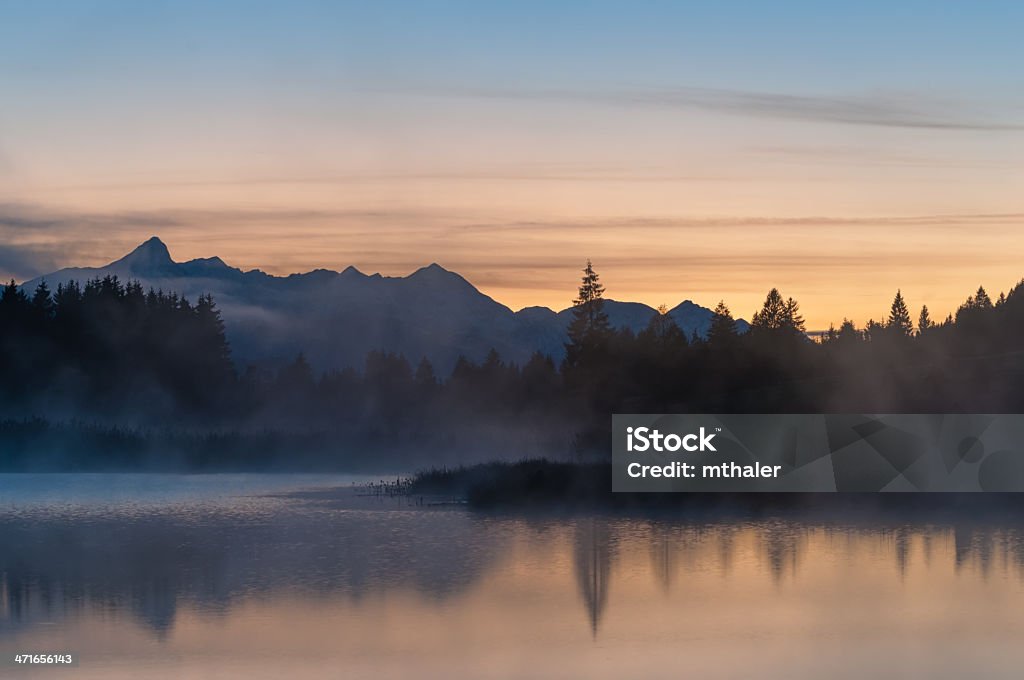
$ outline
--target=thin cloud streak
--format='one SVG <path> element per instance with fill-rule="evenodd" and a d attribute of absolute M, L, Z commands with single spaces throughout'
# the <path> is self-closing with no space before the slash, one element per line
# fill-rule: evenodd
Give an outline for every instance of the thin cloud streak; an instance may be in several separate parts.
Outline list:
<path fill-rule="evenodd" d="M 687 109 L 751 117 L 849 125 L 946 131 L 1012 132 L 1024 131 L 1024 123 L 987 120 L 949 116 L 950 102 L 935 102 L 930 106 L 921 97 L 875 93 L 859 95 L 811 95 L 680 86 L 672 88 L 652 89 L 591 90 L 464 87 L 414 87 L 401 88 L 374 88 L 369 91 L 385 94 L 422 96 L 446 98 L 572 102 L 613 106 L 649 107 L 667 109 Z"/>
<path fill-rule="evenodd" d="M 380 238 L 382 231 L 399 231 L 404 235 L 434 235 L 439 238 L 460 233 L 482 232 L 540 232 L 551 234 L 583 230 L 599 232 L 627 229 L 666 230 L 738 227 L 860 227 L 947 227 L 971 230 L 983 226 L 1021 226 L 1024 222 L 1024 212 L 992 213 L 851 216 L 833 215 L 758 216 L 600 217 L 567 219 L 498 221 L 476 220 L 437 209 L 409 208 L 379 209 L 220 209 L 125 211 L 98 212 L 51 210 L 39 206 L 13 203 L 0 203 L 0 235 L 60 233 L 121 229 L 136 232 L 145 229 L 212 227 L 219 225 L 252 225 L 255 230 L 266 224 L 290 224 L 293 238 L 304 224 L 338 223 L 346 226 L 345 232 L 349 237 Z M 309 227 L 308 237 L 317 235 L 319 230 Z"/>
<path fill-rule="evenodd" d="M 452 231 L 477 232 L 491 232 L 512 231 L 521 232 L 561 230 L 614 231 L 625 229 L 674 230 L 683 229 L 742 227 L 859 227 L 943 227 L 971 230 L 981 226 L 999 226 L 1018 227 L 1024 224 L 1024 213 L 967 214 L 851 217 L 826 215 L 781 217 L 737 216 L 634 218 L 629 217 L 547 221 L 523 221 L 463 224 L 452 227 Z"/>
<path fill-rule="evenodd" d="M 1018 166 L 1011 161 L 982 161 L 975 159 L 968 161 L 958 157 L 923 154 L 895 153 L 887 149 L 835 146 L 781 145 L 771 145 L 762 144 L 745 147 L 743 151 L 756 157 L 805 167 L 809 163 L 818 167 L 827 166 L 848 168 L 852 166 L 871 167 L 925 168 L 934 169 L 938 167 L 947 169 L 952 172 L 960 173 L 967 169 L 1009 169 Z"/>
<path fill-rule="evenodd" d="M 115 182 L 56 185 L 35 190 L 39 192 L 56 193 L 71 191 L 117 191 L 141 189 L 227 187 L 297 186 L 324 186 L 392 182 L 443 181 L 474 182 L 502 181 L 515 182 L 648 183 L 757 181 L 755 177 L 734 175 L 637 171 L 629 173 L 621 170 L 582 172 L 540 170 L 533 172 L 526 168 L 505 170 L 445 171 L 406 173 L 377 173 L 330 175 L 319 177 L 244 177 L 219 179 Z"/>
<path fill-rule="evenodd" d="M 340 271 L 350 264 L 365 272 L 404 276 L 432 261 L 459 273 L 494 299 L 513 308 L 539 304 L 559 309 L 570 303 L 581 260 L 590 256 L 601 269 L 612 297 L 655 305 L 689 298 L 709 306 L 724 298 L 747 315 L 762 301 L 765 288 L 775 285 L 800 299 L 812 326 L 827 326 L 834 311 L 866 319 L 900 287 L 937 312 L 950 311 L 982 282 L 1000 291 L 1020 279 L 1022 250 L 1017 237 L 1024 213 L 923 214 L 867 217 L 838 215 L 606 218 L 573 218 L 523 221 L 482 218 L 453 211 L 399 206 L 393 209 L 243 209 L 84 211 L 11 203 L 0 205 L 0 274 L 23 280 L 67 266 L 99 266 L 118 258 L 150 235 L 162 237 L 177 261 L 216 255 L 240 269 L 258 268 L 279 276 L 323 267 Z"/>
<path fill-rule="evenodd" d="M 199 209 L 190 210 L 180 209 L 170 210 L 97 212 L 49 210 L 36 206 L 13 203 L 0 203 L 0 229 L 20 231 L 58 231 L 71 228 L 124 228 L 200 226 L 205 223 L 237 223 L 293 222 L 297 223 L 330 219 L 363 219 L 373 221 L 384 220 L 425 219 L 429 214 L 420 210 L 333 210 L 265 209 L 242 210 L 236 209 L 205 210 Z"/>
<path fill-rule="evenodd" d="M 929 226 L 933 227 L 952 226 L 970 229 L 979 226 L 1019 226 L 1024 223 L 1024 212 L 856 216 L 831 215 L 749 216 L 744 215 L 603 217 L 543 220 L 479 221 L 439 209 L 409 208 L 377 209 L 247 209 L 143 210 L 100 212 L 53 210 L 34 205 L 0 202 L 0 231 L 8 233 L 61 232 L 65 230 L 120 228 L 135 230 L 147 228 L 215 226 L 220 224 L 255 225 L 289 223 L 298 228 L 304 223 L 343 222 L 351 227 L 345 231 L 350 235 L 377 236 L 382 228 L 390 226 L 408 234 L 412 220 L 421 226 L 411 232 L 431 232 L 441 226 L 445 232 L 535 231 L 554 232 L 565 230 L 618 230 L 624 228 L 657 229 L 736 227 Z M 352 231 L 351 225 L 361 225 L 364 230 Z"/>

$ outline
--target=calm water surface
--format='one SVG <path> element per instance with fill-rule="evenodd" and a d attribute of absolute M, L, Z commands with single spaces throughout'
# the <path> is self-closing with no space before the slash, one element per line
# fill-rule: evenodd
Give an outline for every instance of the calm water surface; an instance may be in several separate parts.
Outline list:
<path fill-rule="evenodd" d="M 1024 660 L 1024 514 L 974 520 L 953 514 L 910 521 L 875 512 L 810 513 L 811 519 L 725 515 L 693 517 L 529 516 L 496 515 L 356 496 L 348 487 L 353 479 L 327 476 L 0 475 L 0 650 L 71 651 L 81 656 L 79 667 L 50 669 L 0 668 L 2 677 L 149 678 L 625 678 L 1020 677 Z"/>

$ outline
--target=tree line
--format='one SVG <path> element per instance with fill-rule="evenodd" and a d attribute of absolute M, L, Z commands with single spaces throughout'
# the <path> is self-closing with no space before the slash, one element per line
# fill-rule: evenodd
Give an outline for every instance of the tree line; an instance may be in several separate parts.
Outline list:
<path fill-rule="evenodd" d="M 6 418 L 76 419 L 119 426 L 289 432 L 334 432 L 340 440 L 368 451 L 416 446 L 505 449 L 531 455 L 605 449 L 612 412 L 1018 412 L 1024 405 L 1024 287 L 1020 285 L 993 300 L 981 287 L 947 318 L 936 323 L 924 306 L 914 322 L 907 302 L 898 290 L 887 317 L 859 328 L 848 319 L 813 340 L 808 337 L 798 302 L 772 288 L 744 334 L 723 301 L 716 307 L 706 337 L 686 336 L 662 307 L 641 332 L 613 328 L 604 309 L 604 287 L 589 261 L 581 278 L 562 360 L 538 354 L 519 366 L 492 351 L 480 362 L 460 357 L 450 375 L 439 376 L 429 362 L 382 351 L 369 353 L 362 367 L 316 373 L 302 355 L 280 366 L 235 367 L 219 310 L 210 295 L 191 302 L 176 294 L 144 289 L 138 282 L 123 283 L 113 276 L 49 289 L 44 281 L 31 293 L 10 282 L 0 293 L 0 405 Z"/>
<path fill-rule="evenodd" d="M 121 283 L 116 277 L 108 276 L 81 284 L 72 281 L 51 291 L 44 281 L 29 295 L 11 281 L 0 293 L 0 396 L 7 411 L 83 414 L 151 411 L 173 416 L 186 411 L 211 415 L 226 403 L 235 374 L 221 316 L 211 296 L 202 296 L 193 304 L 177 294 L 144 289 L 138 282 Z"/>
<path fill-rule="evenodd" d="M 590 398 L 594 413 L 625 412 L 902 412 L 925 413 L 962 412 L 1018 412 L 1024 405 L 1024 282 L 993 300 L 982 286 L 941 322 L 934 322 L 926 305 L 921 308 L 916 325 L 901 290 L 896 292 L 887 317 L 858 328 L 849 318 L 813 339 L 809 336 L 797 301 L 772 288 L 751 321 L 749 331 L 741 334 L 726 303 L 717 304 L 706 338 L 686 337 L 661 308 L 641 333 L 611 329 L 602 308 L 603 289 L 589 262 L 583 274 L 563 372 L 566 387 Z"/>

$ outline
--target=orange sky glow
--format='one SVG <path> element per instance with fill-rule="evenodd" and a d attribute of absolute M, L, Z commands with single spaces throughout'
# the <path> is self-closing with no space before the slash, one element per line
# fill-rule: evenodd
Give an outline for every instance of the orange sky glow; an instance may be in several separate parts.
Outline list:
<path fill-rule="evenodd" d="M 721 300 L 749 320 L 771 286 L 800 301 L 809 329 L 882 317 L 900 288 L 915 314 L 923 303 L 941 319 L 983 284 L 994 297 L 1024 278 L 1024 97 L 1009 68 L 1020 45 L 1013 20 L 885 9 L 885 21 L 865 23 L 853 6 L 808 13 L 767 4 L 743 27 L 722 7 L 669 5 L 650 15 L 609 8 L 470 7 L 450 18 L 410 5 L 400 17 L 360 4 L 263 18 L 205 7 L 201 20 L 168 5 L 121 10 L 118 22 L 85 7 L 24 17 L 0 29 L 0 276 L 24 280 L 63 266 L 104 264 L 153 235 L 161 236 L 177 259 L 218 255 L 232 265 L 284 274 L 324 267 L 402 276 L 433 261 L 458 272 L 509 308 L 570 305 L 584 260 L 591 257 L 612 298 L 673 306 L 686 298 L 711 308 Z M 535 42 L 520 40 L 526 24 Z"/>

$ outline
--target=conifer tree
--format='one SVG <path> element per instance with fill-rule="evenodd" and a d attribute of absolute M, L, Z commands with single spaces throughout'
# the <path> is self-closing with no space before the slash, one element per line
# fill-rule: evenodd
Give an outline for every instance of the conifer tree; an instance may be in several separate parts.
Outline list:
<path fill-rule="evenodd" d="M 28 306 L 28 298 L 12 278 L 9 283 L 5 285 L 0 295 L 0 307 L 5 312 L 13 317 L 16 317 L 24 312 Z"/>
<path fill-rule="evenodd" d="M 987 309 L 993 306 L 991 299 L 983 287 L 980 287 L 974 297 L 974 307 L 981 309 Z"/>
<path fill-rule="evenodd" d="M 44 279 L 37 286 L 33 294 L 31 301 L 33 312 L 37 320 L 44 321 L 51 319 L 54 313 L 54 304 L 52 296 Z"/>
<path fill-rule="evenodd" d="M 230 354 L 230 347 L 226 338 L 225 327 L 220 312 L 217 308 L 212 295 L 200 295 L 195 310 L 195 314 L 202 337 L 202 350 L 213 368 L 226 374 L 233 371 Z"/>
<path fill-rule="evenodd" d="M 651 318 L 647 326 L 639 335 L 640 339 L 657 344 L 662 348 L 675 347 L 685 347 L 688 343 L 685 335 L 678 326 L 673 318 L 669 315 L 667 306 L 662 303 Z"/>
<path fill-rule="evenodd" d="M 879 340 L 885 336 L 886 325 L 878 322 L 873 319 L 869 319 L 865 326 L 863 333 L 864 338 L 869 342 L 873 342 Z"/>
<path fill-rule="evenodd" d="M 899 289 L 893 301 L 887 323 L 887 328 L 896 334 L 902 336 L 909 336 L 914 332 L 909 310 Z"/>
<path fill-rule="evenodd" d="M 414 381 L 419 389 L 426 391 L 431 391 L 437 387 L 437 380 L 433 366 L 427 358 L 423 356 L 417 367 L 414 377 Z"/>
<path fill-rule="evenodd" d="M 755 313 L 752 319 L 752 326 L 758 329 L 765 330 L 779 330 L 784 326 L 786 314 L 786 304 L 777 288 L 772 288 L 767 295 L 761 310 Z"/>
<path fill-rule="evenodd" d="M 796 334 L 802 334 L 806 331 L 804 319 L 799 313 L 799 305 L 796 300 L 792 298 L 784 299 L 777 288 L 772 288 L 767 295 L 761 310 L 755 313 L 751 324 L 756 330 L 777 331 Z"/>
<path fill-rule="evenodd" d="M 711 345 L 718 347 L 731 345 L 735 340 L 738 334 L 735 321 L 727 305 L 721 300 L 714 310 L 708 333 L 708 340 Z"/>
<path fill-rule="evenodd" d="M 837 334 L 837 339 L 841 342 L 849 344 L 863 339 L 863 334 L 857 329 L 855 324 L 851 320 L 844 318 Z"/>
<path fill-rule="evenodd" d="M 799 313 L 799 305 L 795 299 L 791 297 L 786 300 L 783 327 L 793 332 L 802 334 L 806 332 L 805 322 L 803 318 Z"/>
<path fill-rule="evenodd" d="M 934 322 L 931 320 L 929 311 L 927 305 L 923 305 L 919 314 L 918 329 L 918 334 L 923 335 L 935 326 Z"/>
<path fill-rule="evenodd" d="M 584 269 L 577 297 L 574 301 L 573 317 L 568 330 L 569 342 L 566 346 L 566 361 L 571 367 L 579 364 L 583 357 L 594 351 L 604 348 L 611 333 L 610 323 L 603 305 L 604 286 L 599 282 L 599 277 L 588 258 Z"/>

